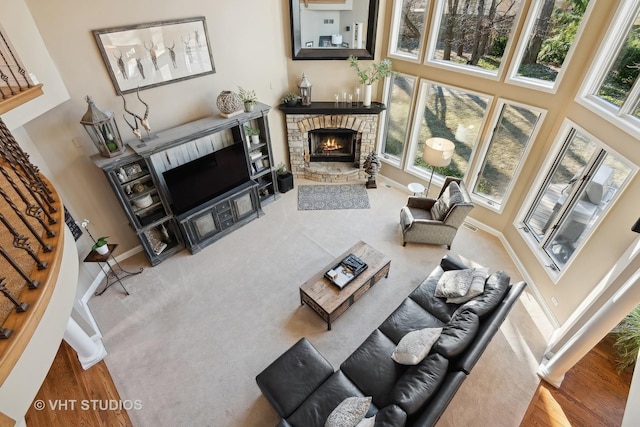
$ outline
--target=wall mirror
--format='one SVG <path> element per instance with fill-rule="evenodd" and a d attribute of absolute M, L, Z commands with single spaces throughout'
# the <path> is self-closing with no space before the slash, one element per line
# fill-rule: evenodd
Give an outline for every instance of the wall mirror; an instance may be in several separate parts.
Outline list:
<path fill-rule="evenodd" d="M 361 59 L 374 59 L 375 39 L 379 0 L 290 0 L 292 55 L 292 60 L 345 59 L 352 55 L 356 56 Z"/>

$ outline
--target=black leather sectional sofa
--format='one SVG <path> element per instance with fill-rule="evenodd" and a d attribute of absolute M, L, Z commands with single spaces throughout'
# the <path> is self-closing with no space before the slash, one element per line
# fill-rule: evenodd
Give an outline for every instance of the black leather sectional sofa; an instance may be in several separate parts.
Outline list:
<path fill-rule="evenodd" d="M 322 427 L 332 410 L 348 396 L 372 396 L 372 401 L 367 418 L 376 413 L 375 426 L 431 426 L 435 424 L 490 342 L 525 287 L 525 282 L 511 284 L 509 276 L 501 271 L 491 274 L 486 281 L 484 293 L 461 305 L 445 303 L 445 299 L 434 297 L 436 285 L 445 270 L 468 268 L 450 256 L 445 256 L 437 267 L 399 306 L 341 365 L 337 372 L 306 338 L 301 339 L 257 376 L 256 380 L 263 394 L 281 417 L 278 427 Z M 444 330 L 425 359 L 416 366 L 401 365 L 392 360 L 391 355 L 401 338 L 410 331 L 441 326 Z"/>

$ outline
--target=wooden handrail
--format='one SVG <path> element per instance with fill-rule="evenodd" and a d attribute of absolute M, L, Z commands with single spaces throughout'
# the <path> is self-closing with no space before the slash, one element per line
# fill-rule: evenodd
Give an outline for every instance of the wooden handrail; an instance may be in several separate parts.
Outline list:
<path fill-rule="evenodd" d="M 39 251 L 38 257 L 48 263 L 48 268 L 39 271 L 34 267 L 31 277 L 40 282 L 40 286 L 36 289 L 25 290 L 20 296 L 20 301 L 28 303 L 29 307 L 26 312 L 17 313 L 14 309 L 1 326 L 13 330 L 13 334 L 7 339 L 0 340 L 0 387 L 11 372 L 22 355 L 27 345 L 30 341 L 47 307 L 55 288 L 60 270 L 64 248 L 64 209 L 56 190 L 47 179 L 40 175 L 52 192 L 53 199 L 57 201 L 51 204 L 57 211 L 51 214 L 57 222 L 49 227 L 55 232 L 55 236 L 47 240 L 54 249 L 50 252 Z"/>
<path fill-rule="evenodd" d="M 39 84 L 26 89 L 20 91 L 15 88 L 16 95 L 10 96 L 5 99 L 0 99 L 0 115 L 16 108 L 41 95 L 43 95 L 42 84 Z"/>

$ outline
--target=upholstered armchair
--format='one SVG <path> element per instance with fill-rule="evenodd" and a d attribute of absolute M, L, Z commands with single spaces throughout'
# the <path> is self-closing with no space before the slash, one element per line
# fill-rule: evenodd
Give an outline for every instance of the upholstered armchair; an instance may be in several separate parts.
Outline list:
<path fill-rule="evenodd" d="M 437 200 L 426 197 L 409 197 L 407 204 L 400 212 L 400 222 L 403 239 L 403 247 L 408 242 L 422 243 L 440 245 L 446 245 L 449 250 L 459 227 L 463 224 L 465 218 L 474 206 L 463 182 L 459 179 L 452 177 L 447 177 Z"/>

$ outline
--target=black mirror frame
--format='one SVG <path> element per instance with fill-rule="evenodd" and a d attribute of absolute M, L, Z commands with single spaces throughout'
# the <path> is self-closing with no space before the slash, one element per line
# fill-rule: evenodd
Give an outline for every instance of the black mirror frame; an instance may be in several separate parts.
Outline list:
<path fill-rule="evenodd" d="M 366 45 L 364 49 L 343 48 L 335 49 L 321 49 L 305 48 L 302 46 L 300 25 L 300 14 L 295 12 L 297 6 L 299 9 L 300 0 L 290 0 L 291 37 L 292 55 L 292 60 L 343 60 L 352 55 L 364 60 L 373 60 L 375 51 L 375 43 L 378 13 L 379 7 L 379 0 L 369 0 L 369 13 L 368 17 Z"/>

